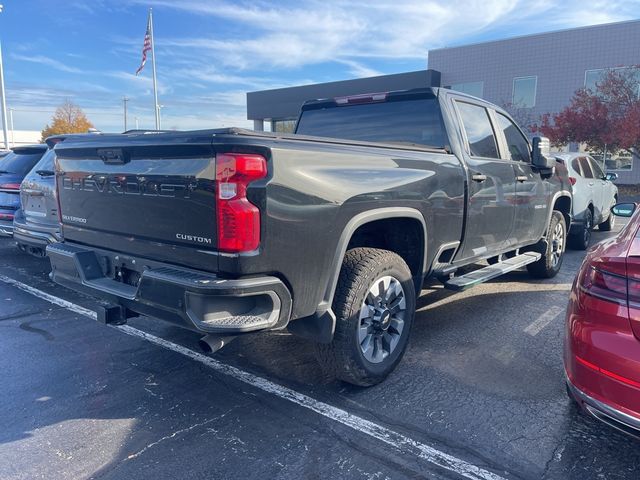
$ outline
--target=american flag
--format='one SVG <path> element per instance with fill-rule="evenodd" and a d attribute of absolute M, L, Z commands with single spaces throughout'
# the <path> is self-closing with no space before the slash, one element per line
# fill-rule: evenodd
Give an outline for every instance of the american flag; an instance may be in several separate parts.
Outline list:
<path fill-rule="evenodd" d="M 151 18 L 149 18 L 145 35 L 144 40 L 142 52 L 142 60 L 140 65 L 135 74 L 137 76 L 143 69 L 145 65 L 147 58 L 147 53 L 152 49 L 151 42 Z"/>

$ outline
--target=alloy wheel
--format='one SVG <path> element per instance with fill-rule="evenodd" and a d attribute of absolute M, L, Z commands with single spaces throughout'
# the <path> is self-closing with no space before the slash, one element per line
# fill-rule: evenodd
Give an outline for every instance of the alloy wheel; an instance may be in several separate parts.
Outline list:
<path fill-rule="evenodd" d="M 360 349 L 365 359 L 372 363 L 380 363 L 394 351 L 398 344 L 404 329 L 405 319 L 407 313 L 405 293 L 400 281 L 391 276 L 383 276 L 374 282 L 370 288 L 361 306 L 358 336 Z"/>
<path fill-rule="evenodd" d="M 558 265 L 561 260 L 565 245 L 565 234 L 564 229 L 562 223 L 557 223 L 552 233 L 551 240 L 551 263 L 554 268 Z"/>

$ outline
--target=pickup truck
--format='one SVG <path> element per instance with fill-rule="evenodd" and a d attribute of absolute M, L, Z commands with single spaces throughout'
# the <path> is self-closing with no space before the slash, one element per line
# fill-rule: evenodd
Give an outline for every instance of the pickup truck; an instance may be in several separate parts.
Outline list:
<path fill-rule="evenodd" d="M 537 137 L 530 143 L 505 110 L 484 101 L 446 89 L 427 88 L 311 101 L 303 105 L 295 134 L 264 133 L 232 128 L 189 132 L 122 134 L 70 139 L 56 146 L 56 179 L 64 242 L 48 246 L 53 281 L 104 298 L 97 315 L 105 323 L 120 323 L 141 314 L 169 321 L 204 334 L 201 344 L 211 352 L 239 334 L 288 328 L 290 332 L 314 341 L 321 366 L 329 373 L 346 382 L 366 386 L 380 382 L 396 367 L 406 348 L 415 313 L 416 299 L 426 278 L 440 279 L 448 289 L 461 290 L 524 266 L 536 278 L 551 278 L 561 269 L 571 211 L 571 188 L 565 167 L 549 154 L 549 142 Z"/>

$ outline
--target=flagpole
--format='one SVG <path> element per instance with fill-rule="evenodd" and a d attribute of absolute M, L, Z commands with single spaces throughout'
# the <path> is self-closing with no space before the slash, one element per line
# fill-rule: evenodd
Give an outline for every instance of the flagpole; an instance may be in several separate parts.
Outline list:
<path fill-rule="evenodd" d="M 154 96 L 155 127 L 158 131 L 160 128 L 160 116 L 157 89 L 156 67 L 155 58 L 155 44 L 153 30 L 153 25 L 152 10 L 150 7 L 149 12 L 149 19 L 150 29 L 151 45 L 152 67 L 153 86 Z"/>
<path fill-rule="evenodd" d="M 4 81 L 1 44 L 0 45 L 0 107 L 3 126 L 4 142 L 5 149 L 9 148 L 7 117 L 6 99 Z"/>

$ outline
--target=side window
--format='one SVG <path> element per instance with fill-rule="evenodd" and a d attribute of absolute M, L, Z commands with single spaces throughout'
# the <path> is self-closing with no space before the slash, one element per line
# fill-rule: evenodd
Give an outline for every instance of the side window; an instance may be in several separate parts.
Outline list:
<path fill-rule="evenodd" d="M 583 174 L 584 179 L 585 178 L 590 179 L 594 178 L 593 171 L 592 173 L 591 167 L 587 158 L 585 157 L 580 157 L 579 160 Z"/>
<path fill-rule="evenodd" d="M 578 159 L 579 158 L 574 158 L 571 163 L 572 167 L 576 174 L 580 175 L 581 176 L 583 175 L 581 169 Z"/>
<path fill-rule="evenodd" d="M 511 160 L 531 163 L 531 159 L 529 145 L 526 139 L 514 123 L 507 117 L 497 112 L 498 123 L 504 134 L 508 147 L 511 159 Z"/>
<path fill-rule="evenodd" d="M 457 102 L 458 107 L 469 144 L 469 152 L 471 156 L 491 158 L 499 158 L 496 140 L 487 110 L 483 107 L 464 102 Z"/>
<path fill-rule="evenodd" d="M 590 165 L 592 169 L 594 176 L 594 178 L 602 179 L 606 176 L 605 175 L 599 164 L 592 158 L 589 158 Z"/>

